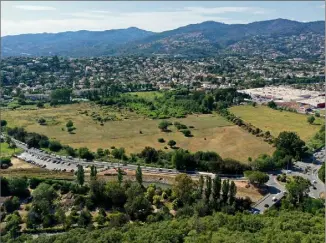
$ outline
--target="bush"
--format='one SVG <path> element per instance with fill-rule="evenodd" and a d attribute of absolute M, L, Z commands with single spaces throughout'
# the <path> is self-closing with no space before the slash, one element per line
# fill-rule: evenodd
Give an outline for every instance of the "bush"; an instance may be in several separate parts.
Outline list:
<path fill-rule="evenodd" d="M 11 164 L 11 159 L 8 157 L 1 157 L 0 159 L 0 163 L 1 167 L 4 165 L 10 166 Z"/>
<path fill-rule="evenodd" d="M 40 118 L 38 121 L 39 124 L 42 125 L 46 125 L 46 120 L 44 118 Z"/>
<path fill-rule="evenodd" d="M 56 141 L 50 141 L 49 145 L 49 149 L 52 151 L 57 152 L 61 150 L 62 148 L 62 144 L 61 146 L 60 142 Z"/>
<path fill-rule="evenodd" d="M 170 147 L 174 147 L 176 144 L 177 143 L 173 140 L 170 140 L 169 139 L 168 144 Z"/>
<path fill-rule="evenodd" d="M 187 137 L 191 137 L 192 135 L 190 130 L 186 129 L 185 130 L 181 130 L 182 133 Z"/>
<path fill-rule="evenodd" d="M 159 137 L 158 142 L 163 143 L 165 142 L 164 138 L 160 138 Z"/>

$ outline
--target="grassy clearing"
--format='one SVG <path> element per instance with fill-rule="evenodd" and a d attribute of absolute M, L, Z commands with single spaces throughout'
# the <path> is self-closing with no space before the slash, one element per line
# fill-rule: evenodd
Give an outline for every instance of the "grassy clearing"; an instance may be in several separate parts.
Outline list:
<path fill-rule="evenodd" d="M 149 100 L 154 100 L 155 97 L 162 97 L 163 95 L 163 93 L 158 91 L 151 91 L 147 92 L 132 92 L 127 94 L 136 95 L 140 98 L 143 98 Z"/>
<path fill-rule="evenodd" d="M 17 153 L 15 154 L 22 152 L 23 150 L 19 148 L 14 149 L 10 148 L 9 149 L 9 144 L 5 143 L 1 143 L 0 145 L 1 147 L 0 156 L 3 157 L 10 157 L 13 155 L 11 154 Z"/>
<path fill-rule="evenodd" d="M 285 111 L 280 111 L 271 109 L 265 106 L 261 106 L 253 107 L 249 105 L 243 106 L 237 106 L 230 108 L 231 112 L 238 116 L 246 122 L 248 122 L 264 131 L 270 131 L 273 136 L 277 137 L 281 131 L 292 131 L 298 133 L 298 134 L 302 140 L 307 141 L 313 137 L 320 128 L 321 125 L 324 124 L 322 119 L 318 118 L 313 125 L 308 124 L 307 120 L 307 116 L 303 114 L 299 114 Z"/>
<path fill-rule="evenodd" d="M 56 139 L 63 143 L 76 148 L 85 146 L 96 152 L 96 148 L 124 147 L 127 153 L 139 153 L 145 146 L 149 146 L 164 150 L 169 140 L 173 139 L 177 142 L 177 146 L 194 152 L 199 150 L 206 151 L 210 150 L 218 152 L 223 158 L 228 157 L 244 161 L 249 157 L 255 158 L 262 153 L 272 153 L 273 148 L 259 139 L 235 126 L 219 115 L 190 115 L 186 118 L 175 119 L 175 118 L 167 119 L 172 122 L 178 121 L 185 125 L 195 127 L 190 129 L 194 137 L 187 138 L 173 126 L 168 127 L 172 132 L 161 132 L 158 128 L 159 120 L 152 120 L 126 110 L 112 110 L 87 103 L 82 103 L 62 106 L 55 108 L 50 108 L 26 111 L 4 111 L 2 114 L 3 119 L 8 121 L 9 126 L 22 126 L 28 131 L 47 135 L 51 139 Z M 107 121 L 102 125 L 91 117 L 84 114 L 80 114 L 81 111 L 93 112 L 110 114 L 115 116 L 119 119 L 115 121 Z M 66 130 L 65 125 L 68 120 L 72 120 L 76 129 L 74 134 L 69 134 Z M 37 120 L 41 117 L 45 118 L 48 125 L 43 126 L 38 124 Z M 165 143 L 159 143 L 157 138 L 164 138 Z"/>

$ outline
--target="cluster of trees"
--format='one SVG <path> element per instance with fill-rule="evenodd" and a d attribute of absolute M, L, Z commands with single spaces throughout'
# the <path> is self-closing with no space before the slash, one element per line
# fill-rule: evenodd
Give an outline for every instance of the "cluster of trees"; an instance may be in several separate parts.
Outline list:
<path fill-rule="evenodd" d="M 71 102 L 71 95 L 72 91 L 70 89 L 64 88 L 62 89 L 57 89 L 52 91 L 50 97 L 50 104 L 52 105 L 63 104 L 67 104 Z"/>
<path fill-rule="evenodd" d="M 140 243 L 147 242 L 185 242 L 189 243 L 208 242 L 253 242 L 253 239 L 258 242 L 277 242 L 281 243 L 298 242 L 313 242 L 320 243 L 324 242 L 324 216 L 321 214 L 317 214 L 301 211 L 271 210 L 263 215 L 255 215 L 239 213 L 235 216 L 219 212 L 203 217 L 196 215 L 176 219 L 172 222 L 167 219 L 163 221 L 144 224 L 129 224 L 121 228 L 106 227 L 102 229 L 96 229 L 91 231 L 87 229 L 74 229 L 63 234 L 48 236 L 40 236 L 34 239 L 27 234 L 15 239 L 16 243 L 31 242 L 39 243 L 56 242 L 60 242 L 67 243 L 72 241 L 79 242 L 117 242 L 115 243 L 130 242 Z M 4 242 L 10 242 L 9 237 L 3 237 Z"/>
<path fill-rule="evenodd" d="M 310 141 L 309 146 L 314 149 L 319 149 L 323 147 L 325 147 L 325 126 L 321 126 L 320 130 L 318 131 Z"/>
<path fill-rule="evenodd" d="M 106 181 L 97 179 L 97 172 L 95 167 L 91 167 L 91 179 L 89 184 L 84 184 L 84 171 L 81 166 L 76 173 L 77 184 L 71 182 L 34 178 L 13 178 L 9 179 L 1 178 L 1 196 L 14 196 L 6 200 L 2 208 L 3 216 L 7 222 L 5 232 L 15 238 L 19 235 L 21 222 L 26 223 L 27 229 L 36 231 L 56 227 L 65 230 L 74 227 L 92 227 L 94 221 L 103 226 L 106 225 L 119 226 L 126 223 L 130 220 L 154 222 L 173 218 L 165 204 L 170 202 L 177 213 L 177 217 L 188 217 L 195 212 L 202 217 L 211 214 L 215 211 L 223 211 L 229 214 L 233 214 L 237 211 L 243 211 L 250 208 L 250 199 L 236 199 L 236 187 L 233 181 L 226 180 L 222 181 L 218 176 L 212 180 L 210 176 L 201 177 L 199 183 L 192 180 L 190 176 L 183 174 L 178 175 L 172 188 L 163 189 L 152 184 L 146 188 L 143 184 L 141 169 L 139 165 L 136 174 L 136 182 L 124 181 L 121 171 L 117 181 Z M 31 200 L 31 205 L 27 208 L 28 214 L 23 218 L 15 211 L 20 208 L 21 200 Z M 62 205 L 61 198 L 68 193 L 73 195 L 73 206 Z M 90 212 L 98 209 L 97 217 L 93 217 Z M 153 205 L 157 208 L 158 212 L 153 212 Z M 69 215 L 64 214 L 67 209 L 71 211 Z M 107 210 L 117 213 L 106 214 Z M 34 189 L 29 199 L 30 194 L 29 189 Z"/>
<path fill-rule="evenodd" d="M 116 94 L 113 96 L 102 97 L 97 103 L 103 105 L 113 105 L 119 107 L 127 107 L 132 111 L 136 111 L 151 118 L 158 119 L 165 119 L 171 117 L 181 118 L 186 116 L 187 114 L 196 113 L 210 113 L 218 107 L 223 106 L 228 106 L 234 104 L 238 104 L 242 102 L 244 98 L 248 97 L 247 95 L 238 93 L 235 88 L 231 88 L 227 89 L 217 90 L 210 94 L 200 91 L 190 91 L 186 89 L 180 89 L 173 91 L 165 92 L 163 96 L 154 98 L 154 100 L 149 100 L 128 94 Z"/>
<path fill-rule="evenodd" d="M 253 170 L 264 171 L 266 172 L 282 168 L 292 168 L 293 163 L 295 160 L 299 160 L 305 157 L 307 152 L 307 147 L 305 146 L 305 142 L 301 140 L 297 134 L 293 132 L 281 132 L 275 140 L 275 145 L 276 149 L 272 156 L 265 154 L 260 155 L 257 159 L 248 162 Z"/>

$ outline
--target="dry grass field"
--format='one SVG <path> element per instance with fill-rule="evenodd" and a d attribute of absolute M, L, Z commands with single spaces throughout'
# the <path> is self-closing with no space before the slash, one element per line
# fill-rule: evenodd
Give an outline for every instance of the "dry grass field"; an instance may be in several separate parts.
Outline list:
<path fill-rule="evenodd" d="M 124 147 L 127 153 L 135 153 L 139 152 L 146 146 L 151 146 L 163 150 L 170 138 L 177 142 L 177 146 L 192 151 L 216 151 L 224 158 L 228 157 L 244 161 L 249 157 L 255 158 L 262 153 L 272 153 L 273 149 L 270 145 L 232 124 L 222 117 L 216 114 L 210 115 L 191 115 L 186 118 L 176 119 L 169 119 L 170 122 L 178 121 L 188 126 L 194 126 L 190 129 L 194 137 L 186 137 L 173 126 L 168 127 L 172 132 L 161 132 L 158 128 L 159 120 L 152 120 L 137 114 L 124 110 L 112 110 L 87 103 L 67 105 L 54 108 L 48 108 L 35 110 L 17 111 L 6 111 L 2 112 L 2 119 L 8 120 L 8 126 L 23 126 L 27 131 L 34 132 L 46 135 L 51 139 L 57 139 L 63 144 L 67 144 L 76 148 L 85 146 L 96 152 L 96 148 Z M 92 112 L 104 116 L 115 117 L 115 121 L 107 121 L 102 125 L 90 116 Z M 68 120 L 72 120 L 76 129 L 75 134 L 71 134 L 66 131 L 65 125 Z M 39 125 L 37 120 L 42 117 L 46 119 L 47 125 Z M 159 143 L 157 138 L 164 138 L 166 143 Z M 85 111 L 89 114 L 88 116 L 80 113 Z"/>
<path fill-rule="evenodd" d="M 323 123 L 322 118 L 317 118 L 313 125 L 308 124 L 307 119 L 307 115 L 294 113 L 292 112 L 274 110 L 268 107 L 264 106 L 259 106 L 255 107 L 248 105 L 243 105 L 241 106 L 237 106 L 230 108 L 231 112 L 238 116 L 246 122 L 248 122 L 264 131 L 270 131 L 272 135 L 277 137 L 280 132 L 285 131 L 291 131 L 295 132 L 305 141 L 307 141 L 314 136 L 319 129 Z"/>

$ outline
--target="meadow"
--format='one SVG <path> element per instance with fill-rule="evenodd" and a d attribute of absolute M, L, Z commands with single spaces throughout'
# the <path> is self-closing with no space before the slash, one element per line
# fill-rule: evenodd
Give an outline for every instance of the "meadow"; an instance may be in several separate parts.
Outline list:
<path fill-rule="evenodd" d="M 18 148 L 12 149 L 14 148 L 10 148 L 8 143 L 3 142 L 3 143 L 0 144 L 1 150 L 0 148 L 0 153 L 1 157 L 11 157 L 11 155 L 15 153 L 19 153 L 22 152 L 22 149 Z"/>
<path fill-rule="evenodd" d="M 186 137 L 173 126 L 169 126 L 170 132 L 162 132 L 158 127 L 160 120 L 153 120 L 141 115 L 122 108 L 103 107 L 90 103 L 81 103 L 34 110 L 2 111 L 2 119 L 7 120 L 10 127 L 19 126 L 23 127 L 30 132 L 35 132 L 46 135 L 51 139 L 56 139 L 62 143 L 76 148 L 81 147 L 87 147 L 94 151 L 98 148 L 124 147 L 127 153 L 139 153 L 145 146 L 149 146 L 168 151 L 172 149 L 167 146 L 167 142 L 172 139 L 176 141 L 176 146 L 189 150 L 193 152 L 200 150 L 205 151 L 215 151 L 220 154 L 223 158 L 231 158 L 246 162 L 248 157 L 256 158 L 259 154 L 264 153 L 272 154 L 273 147 L 229 122 L 224 118 L 216 114 L 189 115 L 185 118 L 175 118 L 167 119 L 172 122 L 177 121 L 188 126 L 194 126 L 190 129 L 194 137 Z M 72 120 L 76 129 L 72 134 L 68 133 L 65 126 L 68 120 Z M 39 118 L 45 118 L 47 125 L 41 125 L 37 122 Z M 107 117 L 111 118 L 102 123 L 97 117 Z M 157 138 L 164 138 L 165 143 L 159 143 Z"/>
<path fill-rule="evenodd" d="M 300 137 L 302 139 L 307 142 L 319 131 L 320 127 L 324 124 L 322 118 L 316 118 L 314 124 L 310 125 L 307 121 L 307 115 L 285 111 L 274 110 L 266 106 L 258 106 L 254 107 L 250 105 L 243 105 L 239 106 L 234 106 L 229 109 L 232 113 L 239 117 L 246 122 L 250 123 L 256 127 L 260 128 L 264 131 L 270 131 L 271 134 L 276 137 L 283 131 L 289 131 L 296 132 Z"/>

